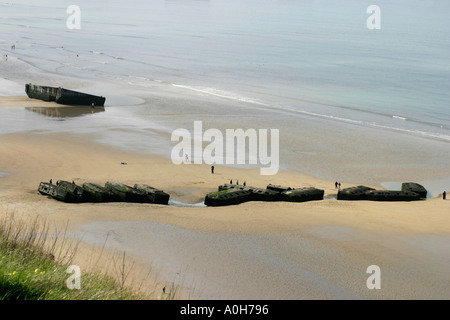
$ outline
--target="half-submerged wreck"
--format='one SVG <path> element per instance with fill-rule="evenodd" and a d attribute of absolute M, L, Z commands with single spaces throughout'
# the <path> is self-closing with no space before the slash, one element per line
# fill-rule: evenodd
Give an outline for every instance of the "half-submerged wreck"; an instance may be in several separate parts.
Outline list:
<path fill-rule="evenodd" d="M 120 200 L 119 196 L 115 195 L 112 191 L 108 190 L 104 187 L 94 183 L 93 183 L 88 182 L 83 184 L 83 188 L 88 196 L 89 203 L 90 202 L 116 202 L 120 201 Z"/>
<path fill-rule="evenodd" d="M 53 101 L 59 104 L 70 105 L 98 106 L 104 106 L 106 98 L 105 97 L 88 94 L 67 89 L 59 87 L 52 87 L 36 85 L 30 83 L 25 85 L 25 91 L 29 98 L 42 100 L 45 101 Z"/>
<path fill-rule="evenodd" d="M 423 198 L 427 198 L 427 190 L 421 185 L 417 183 L 411 182 L 404 182 L 406 183 L 402 183 L 401 190 L 401 191 L 406 192 L 413 192 L 419 194 L 420 197 Z"/>
<path fill-rule="evenodd" d="M 72 199 L 75 199 L 74 203 L 75 202 L 84 202 L 88 200 L 87 195 L 84 189 L 81 187 L 67 181 L 62 180 L 60 181 L 59 181 L 58 185 L 60 188 L 65 189 L 66 192 L 70 194 Z"/>
<path fill-rule="evenodd" d="M 67 181 L 58 181 L 58 185 L 46 182 L 41 182 L 37 190 L 42 194 L 50 196 L 55 199 L 60 201 L 74 203 L 97 202 L 127 202 L 142 203 L 163 204 L 167 205 L 169 200 L 170 195 L 160 190 L 147 185 L 140 184 L 136 184 L 134 188 L 124 184 L 115 182 L 106 182 L 104 187 L 97 184 L 88 182 L 84 183 L 82 187 Z"/>
<path fill-rule="evenodd" d="M 319 200 L 323 200 L 324 190 L 321 190 L 313 188 L 303 188 L 295 189 L 287 187 L 268 185 L 266 189 L 239 185 L 225 184 L 218 187 L 218 191 L 207 194 L 205 198 L 204 204 L 208 206 L 222 206 L 235 205 L 250 201 L 273 201 L 296 202 L 301 202 Z"/>
<path fill-rule="evenodd" d="M 414 192 L 395 191 L 389 190 L 371 190 L 373 191 L 368 191 L 367 194 L 368 200 L 375 201 L 417 201 L 421 199 L 420 195 Z"/>
<path fill-rule="evenodd" d="M 151 203 L 167 205 L 169 201 L 170 195 L 161 190 L 152 187 L 144 184 L 134 184 L 134 189 L 141 191 L 145 193 L 149 199 Z"/>
<path fill-rule="evenodd" d="M 337 198 L 337 200 L 368 200 L 368 191 L 372 191 L 376 189 L 364 186 L 354 186 L 356 187 L 351 187 L 343 189 L 338 191 Z"/>
<path fill-rule="evenodd" d="M 254 201 L 279 201 L 280 199 L 280 192 L 268 189 L 259 188 L 250 186 L 237 185 L 229 184 L 225 184 L 218 187 L 218 191 L 231 190 L 246 190 L 252 192 L 252 196 L 251 200 Z"/>
<path fill-rule="evenodd" d="M 229 188 L 231 189 L 219 191 L 207 194 L 205 198 L 204 204 L 207 206 L 222 206 L 235 205 L 243 203 L 252 200 L 253 191 L 236 188 Z"/>
<path fill-rule="evenodd" d="M 66 202 L 72 203 L 79 202 L 80 198 L 61 186 L 45 182 L 41 182 L 38 188 L 38 190 L 42 195 L 46 195 L 51 197 L 56 200 Z"/>
<path fill-rule="evenodd" d="M 381 201 L 417 201 L 427 197 L 427 191 L 422 185 L 415 183 L 409 182 L 407 183 L 403 183 L 400 191 L 394 190 L 376 190 L 372 188 L 364 186 L 360 186 L 350 187 L 345 189 L 339 190 L 337 196 L 337 200 L 352 200 L 350 201 L 358 200 Z"/>
<path fill-rule="evenodd" d="M 293 189 L 281 192 L 280 197 L 281 195 L 281 201 L 292 202 L 302 202 L 319 200 L 323 200 L 324 196 L 324 190 L 318 189 L 312 187 L 309 187 L 305 188 Z"/>

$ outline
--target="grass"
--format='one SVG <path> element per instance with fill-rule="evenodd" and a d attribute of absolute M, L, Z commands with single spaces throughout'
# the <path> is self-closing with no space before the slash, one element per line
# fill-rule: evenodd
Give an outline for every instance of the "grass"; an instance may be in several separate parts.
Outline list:
<path fill-rule="evenodd" d="M 229 189 L 225 189 L 227 190 L 223 190 L 214 192 L 208 194 L 209 197 L 217 197 L 221 195 L 229 193 L 230 191 Z M 233 189 L 232 191 L 234 191 Z"/>
<path fill-rule="evenodd" d="M 125 253 L 115 262 L 117 278 L 99 273 L 81 273 L 79 290 L 69 285 L 74 283 L 74 273 L 68 273 L 68 269 L 76 252 L 78 244 L 67 240 L 65 231 L 50 235 L 48 224 L 39 217 L 28 223 L 16 220 L 12 214 L 0 221 L 0 300 L 122 300 L 149 299 L 151 295 L 138 293 L 124 286 L 132 267 L 127 264 Z M 170 293 L 163 293 L 156 299 L 175 299 L 176 289 L 172 286 Z"/>

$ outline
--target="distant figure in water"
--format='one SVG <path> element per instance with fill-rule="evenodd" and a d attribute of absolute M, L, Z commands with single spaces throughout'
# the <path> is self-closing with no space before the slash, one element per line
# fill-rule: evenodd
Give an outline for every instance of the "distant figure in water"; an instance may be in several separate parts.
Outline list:
<path fill-rule="evenodd" d="M 214 174 L 214 166 L 211 166 L 211 173 Z"/>
<path fill-rule="evenodd" d="M 446 191 L 444 191 L 443 194 L 443 200 L 446 200 Z"/>

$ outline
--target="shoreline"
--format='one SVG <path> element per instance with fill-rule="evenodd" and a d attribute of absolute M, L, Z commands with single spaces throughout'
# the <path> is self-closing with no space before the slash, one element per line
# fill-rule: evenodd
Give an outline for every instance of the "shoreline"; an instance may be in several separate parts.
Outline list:
<path fill-rule="evenodd" d="M 95 113 L 108 111 L 108 107 L 98 107 L 94 109 L 90 107 L 61 105 L 54 102 L 47 102 L 35 99 L 31 99 L 26 96 L 0 96 L 0 108 L 5 108 L 10 107 L 19 109 L 24 108 L 37 113 L 41 113 L 48 117 L 76 117 Z M 367 178 L 367 174 L 365 180 L 375 181 L 380 180 L 376 182 L 345 181 L 345 184 L 357 185 L 361 184 L 375 186 L 379 188 L 389 189 L 389 186 L 396 186 L 390 190 L 397 190 L 400 183 L 410 181 L 425 184 L 429 192 L 428 198 L 440 197 L 439 196 L 450 182 L 450 175 L 443 174 L 441 175 L 436 174 L 430 179 L 424 178 L 425 173 L 421 173 L 417 179 L 412 179 L 417 172 L 417 170 L 412 174 L 404 173 L 411 177 L 405 178 L 404 181 L 396 179 L 392 180 L 384 179 Z M 153 150 L 145 152 L 140 148 L 136 153 L 153 156 L 162 157 L 168 160 L 169 151 L 162 152 Z M 130 148 L 119 146 L 114 146 L 110 138 L 106 138 L 105 143 L 98 141 L 93 142 L 109 146 L 113 148 L 119 148 L 121 151 L 134 153 Z M 297 171 L 289 166 L 283 168 L 283 164 L 281 164 L 280 171 L 289 172 L 287 171 Z M 169 136 L 162 130 L 156 128 L 155 132 L 162 136 Z M 223 167 L 235 168 L 239 168 L 239 165 L 223 165 Z M 73 128 L 68 129 L 70 134 L 74 135 L 78 135 Z M 319 178 L 318 179 L 332 181 L 331 177 Z M 244 168 L 244 170 L 253 170 L 253 168 Z M 49 134 L 56 134 L 50 130 Z M 36 132 L 43 131 L 38 128 Z M 117 111 L 117 106 L 112 108 Z M 312 177 L 314 175 L 306 174 Z M 160 138 L 156 138 L 155 142 Z M 156 142 L 156 146 L 160 143 Z M 264 187 L 262 186 L 254 186 L 257 187 Z M 10 133 L 15 134 L 16 132 Z"/>
<path fill-rule="evenodd" d="M 450 182 L 450 166 L 442 152 L 449 143 L 423 137 L 350 123 L 341 122 L 305 114 L 297 114 L 284 110 L 266 108 L 243 101 L 237 101 L 178 88 L 169 83 L 154 80 L 148 87 L 121 82 L 116 79 L 101 82 L 91 77 L 81 78 L 56 72 L 46 73 L 22 58 L 12 57 L 7 64 L 1 64 L 7 71 L 8 80 L 0 79 L 6 85 L 0 91 L 0 106 L 6 95 L 23 93 L 22 83 L 39 80 L 49 85 L 59 85 L 76 90 L 99 94 L 107 97 L 106 108 L 90 118 L 89 111 L 64 115 L 65 111 L 73 110 L 54 103 L 50 104 L 56 115 L 68 120 L 73 119 L 78 121 L 59 123 L 42 118 L 34 118 L 26 115 L 25 126 L 30 126 L 36 132 L 67 132 L 78 133 L 79 129 L 92 134 L 97 142 L 130 151 L 169 157 L 170 153 L 170 133 L 179 128 L 191 129 L 195 120 L 203 120 L 205 129 L 212 127 L 223 131 L 228 128 L 239 128 L 248 129 L 250 123 L 252 128 L 280 128 L 280 170 L 299 171 L 322 179 L 376 185 L 392 182 L 411 181 L 421 182 L 430 180 L 433 185 L 440 180 L 446 185 Z M 48 106 L 45 102 L 23 96 L 21 104 L 36 108 L 36 104 L 44 103 L 42 107 Z M 20 108 L 4 111 L 6 117 L 16 121 L 21 120 Z M 3 131 L 9 133 L 23 131 L 12 126 L 10 122 Z M 88 83 L 90 90 L 85 90 Z"/>

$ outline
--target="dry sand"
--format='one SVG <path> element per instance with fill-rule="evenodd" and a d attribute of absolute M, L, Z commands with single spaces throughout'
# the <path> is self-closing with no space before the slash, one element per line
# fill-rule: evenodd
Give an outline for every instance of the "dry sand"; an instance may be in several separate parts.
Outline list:
<path fill-rule="evenodd" d="M 55 102 L 46 102 L 41 100 L 35 99 L 31 99 L 26 96 L 4 96 L 0 97 L 0 107 L 62 107 L 62 105 L 58 104 Z"/>
<path fill-rule="evenodd" d="M 260 188 L 270 183 L 298 187 L 312 186 L 325 190 L 325 198 L 335 197 L 334 181 L 326 181 L 294 172 L 280 172 L 275 176 L 260 176 L 259 171 L 217 166 L 214 175 L 206 165 L 174 165 L 167 159 L 133 153 L 90 142 L 87 136 L 71 134 L 21 134 L 0 135 L 0 170 L 8 174 L 0 177 L 0 214 L 14 213 L 18 217 L 40 216 L 61 228 L 68 223 L 68 236 L 82 237 L 82 244 L 74 263 L 87 268 L 107 268 L 113 273 L 117 272 L 118 258 L 108 254 L 125 251 L 130 260 L 136 262 L 130 279 L 147 290 L 159 292 L 162 286 L 172 283 L 183 289 L 178 298 L 226 299 L 449 299 L 450 202 L 438 198 L 417 202 L 384 203 L 365 201 L 355 202 L 328 200 L 300 203 L 274 203 L 252 202 L 236 206 L 215 208 L 167 206 L 147 204 L 113 203 L 105 204 L 65 204 L 40 195 L 37 190 L 40 181 L 73 180 L 77 183 L 115 181 L 127 184 L 144 183 L 167 191 L 173 200 L 191 204 L 202 202 L 206 193 L 217 190 L 217 186 L 234 179 Z M 368 290 L 366 268 L 377 264 L 381 269 L 381 290 Z M 0 97 L 0 106 L 29 106 L 26 97 Z M 102 259 L 97 258 L 106 240 Z M 359 184 L 355 182 L 342 185 L 346 187 Z M 144 284 L 142 278 L 152 279 Z"/>

